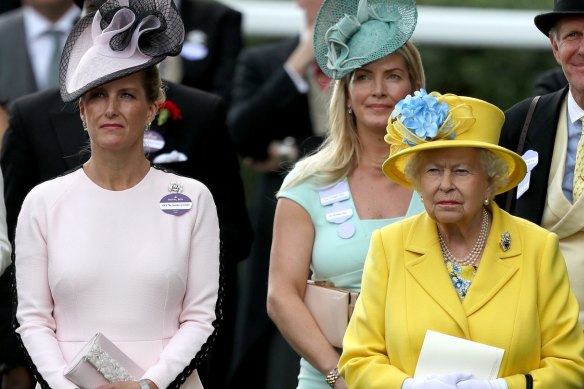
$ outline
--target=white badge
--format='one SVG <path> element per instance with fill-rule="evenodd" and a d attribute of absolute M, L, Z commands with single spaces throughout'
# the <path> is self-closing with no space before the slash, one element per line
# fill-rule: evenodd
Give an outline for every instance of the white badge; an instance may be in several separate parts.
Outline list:
<path fill-rule="evenodd" d="M 526 163 L 527 167 L 527 171 L 526 175 L 522 181 L 520 182 L 518 186 L 516 198 L 519 199 L 529 188 L 531 172 L 538 163 L 538 153 L 534 150 L 529 150 L 524 153 L 522 157 Z"/>

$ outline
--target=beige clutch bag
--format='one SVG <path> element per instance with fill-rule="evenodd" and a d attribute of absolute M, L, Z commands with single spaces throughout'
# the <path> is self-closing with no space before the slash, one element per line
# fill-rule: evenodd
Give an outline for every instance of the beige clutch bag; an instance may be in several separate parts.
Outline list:
<path fill-rule="evenodd" d="M 305 303 L 324 335 L 332 345 L 338 348 L 342 348 L 342 341 L 359 293 L 346 289 L 335 287 L 326 282 L 307 280 L 307 284 L 304 299 Z"/>
<path fill-rule="evenodd" d="M 65 371 L 65 377 L 77 385 L 82 389 L 93 389 L 105 384 L 122 381 L 136 381 L 143 375 L 144 371 L 133 361 L 108 339 L 102 333 L 97 333 L 92 338 L 75 357 L 67 367 Z"/>

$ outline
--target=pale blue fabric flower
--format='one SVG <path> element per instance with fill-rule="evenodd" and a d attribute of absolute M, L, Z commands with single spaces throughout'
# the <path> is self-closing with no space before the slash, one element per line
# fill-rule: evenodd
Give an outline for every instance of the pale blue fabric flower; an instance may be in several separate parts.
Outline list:
<path fill-rule="evenodd" d="M 424 88 L 414 93 L 414 96 L 410 95 L 399 101 L 390 117 L 394 119 L 399 116 L 399 119 L 408 130 L 412 132 L 418 137 L 425 140 L 430 140 L 436 137 L 440 128 L 448 116 L 450 110 L 448 104 L 439 102 L 434 96 L 428 94 Z M 411 147 L 414 144 L 410 141 L 404 139 Z"/>

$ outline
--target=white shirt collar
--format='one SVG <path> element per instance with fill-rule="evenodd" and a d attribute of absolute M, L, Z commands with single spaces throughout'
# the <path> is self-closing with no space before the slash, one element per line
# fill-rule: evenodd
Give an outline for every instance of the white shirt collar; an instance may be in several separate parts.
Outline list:
<path fill-rule="evenodd" d="M 52 23 L 30 6 L 24 6 L 23 9 L 24 21 L 26 34 L 28 39 L 36 39 L 48 30 L 52 28 L 61 31 L 67 36 L 71 30 L 74 23 L 78 17 L 80 12 L 79 8 L 73 4 L 69 9 L 56 23 Z"/>
<path fill-rule="evenodd" d="M 573 124 L 583 117 L 584 115 L 584 109 L 578 105 L 572 95 L 571 90 L 570 90 L 568 94 L 568 98 L 567 102 L 568 106 L 568 120 Z"/>

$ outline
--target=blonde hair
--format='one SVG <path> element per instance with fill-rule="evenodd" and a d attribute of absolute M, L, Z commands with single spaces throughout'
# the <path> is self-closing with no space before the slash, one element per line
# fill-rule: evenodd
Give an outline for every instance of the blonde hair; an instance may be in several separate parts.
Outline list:
<path fill-rule="evenodd" d="M 349 115 L 346 109 L 347 87 L 354 73 L 353 72 L 335 82 L 329 106 L 329 134 L 319 148 L 312 154 L 298 161 L 294 168 L 296 174 L 283 184 L 281 190 L 285 190 L 301 183 L 313 177 L 318 185 L 324 185 L 331 184 L 348 175 L 355 166 L 360 158 L 361 148 L 353 115 Z M 425 86 L 425 75 L 420 54 L 414 44 L 408 41 L 396 51 L 404 58 L 408 71 L 412 89 L 416 90 Z"/>

